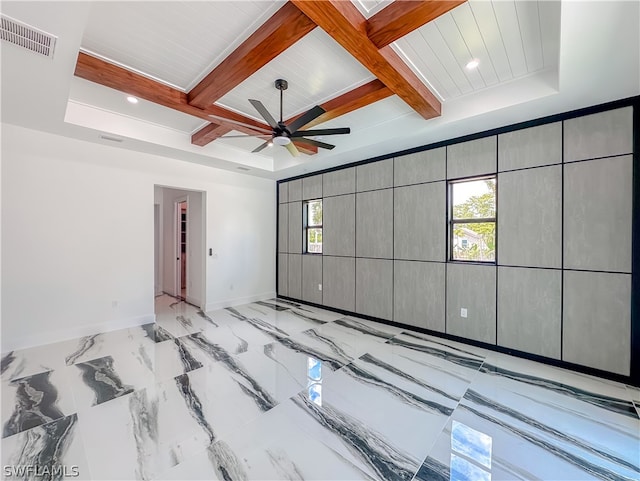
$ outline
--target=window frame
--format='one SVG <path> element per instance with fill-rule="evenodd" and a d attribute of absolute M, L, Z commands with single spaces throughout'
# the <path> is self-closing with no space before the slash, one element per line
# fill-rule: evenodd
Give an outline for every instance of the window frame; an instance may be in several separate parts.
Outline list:
<path fill-rule="evenodd" d="M 308 233 L 309 229 L 320 230 L 321 233 L 323 233 L 323 219 L 319 225 L 309 225 L 309 207 L 312 203 L 319 202 L 322 209 L 323 205 L 323 198 L 318 198 L 316 199 L 311 199 L 303 201 L 303 254 L 314 255 L 323 255 L 323 248 L 322 243 L 320 243 L 321 251 L 319 252 L 309 252 Z"/>
<path fill-rule="evenodd" d="M 498 226 L 497 222 L 498 214 L 498 176 L 497 173 L 447 180 L 447 226 L 448 230 L 447 234 L 448 248 L 448 262 L 455 262 L 472 264 L 497 265 L 498 238 Z M 453 189 L 454 185 L 464 183 L 487 180 L 494 180 L 495 186 L 494 213 L 494 217 L 480 218 L 472 218 L 454 219 L 453 210 L 454 206 Z M 454 226 L 457 224 L 472 224 L 475 223 L 494 223 L 494 260 L 459 259 L 454 258 Z"/>

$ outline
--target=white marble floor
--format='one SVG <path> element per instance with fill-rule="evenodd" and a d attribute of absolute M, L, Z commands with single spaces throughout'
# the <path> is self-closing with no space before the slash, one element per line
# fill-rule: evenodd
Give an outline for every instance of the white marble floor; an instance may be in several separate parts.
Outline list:
<path fill-rule="evenodd" d="M 298 479 L 337 480 L 640 480 L 640 389 L 409 331 L 275 299 L 207 313 L 165 295 L 157 298 L 157 323 L 4 354 L 2 358 L 2 462 L 4 479 L 175 479 L 263 480 Z"/>

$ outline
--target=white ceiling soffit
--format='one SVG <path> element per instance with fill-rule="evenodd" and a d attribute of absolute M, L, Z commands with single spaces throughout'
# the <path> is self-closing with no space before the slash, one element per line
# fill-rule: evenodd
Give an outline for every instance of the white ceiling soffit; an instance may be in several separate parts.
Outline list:
<path fill-rule="evenodd" d="M 465 95 L 506 82 L 550 69 L 557 71 L 560 41 L 560 3 L 548 1 L 526 1 L 500 0 L 492 1 L 470 0 L 395 42 L 393 47 L 414 71 L 444 101 Z M 466 64 L 474 59 L 480 63 L 476 69 L 467 69 Z"/>

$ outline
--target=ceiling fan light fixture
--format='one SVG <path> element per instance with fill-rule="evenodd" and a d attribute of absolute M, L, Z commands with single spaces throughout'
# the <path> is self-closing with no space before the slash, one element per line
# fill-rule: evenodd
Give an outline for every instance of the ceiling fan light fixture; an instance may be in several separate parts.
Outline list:
<path fill-rule="evenodd" d="M 282 135 L 273 138 L 273 143 L 279 146 L 283 146 L 288 145 L 291 141 L 292 140 L 288 137 Z"/>

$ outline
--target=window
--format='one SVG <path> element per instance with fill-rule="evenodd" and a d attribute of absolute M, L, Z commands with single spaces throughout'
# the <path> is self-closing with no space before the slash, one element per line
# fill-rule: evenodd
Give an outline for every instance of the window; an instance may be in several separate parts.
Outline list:
<path fill-rule="evenodd" d="M 449 182 L 449 212 L 450 260 L 462 261 L 495 262 L 496 220 L 496 176 Z"/>
<path fill-rule="evenodd" d="M 311 200 L 313 201 L 308 201 L 303 204 L 303 220 L 305 228 L 304 238 L 305 240 L 304 252 L 312 254 L 322 254 L 322 200 Z"/>

